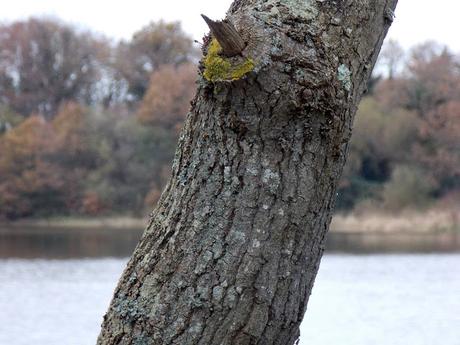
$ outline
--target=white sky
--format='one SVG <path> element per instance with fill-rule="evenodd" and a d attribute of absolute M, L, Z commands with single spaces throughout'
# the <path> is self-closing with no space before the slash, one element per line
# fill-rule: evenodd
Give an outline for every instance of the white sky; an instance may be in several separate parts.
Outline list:
<path fill-rule="evenodd" d="M 0 21 L 4 22 L 39 15 L 50 15 L 114 38 L 129 38 L 132 34 L 150 21 L 160 19 L 181 21 L 185 30 L 192 35 L 194 39 L 200 40 L 207 29 L 199 13 L 204 13 L 212 18 L 218 19 L 223 17 L 232 0 L 131 0 L 127 1 L 105 0 L 1 0 Z M 460 22 L 459 18 L 460 8 L 460 2 L 453 0 L 399 0 L 395 21 L 389 33 L 389 37 L 396 39 L 405 47 L 409 47 L 427 40 L 434 40 L 447 45 L 456 53 L 460 53 Z"/>

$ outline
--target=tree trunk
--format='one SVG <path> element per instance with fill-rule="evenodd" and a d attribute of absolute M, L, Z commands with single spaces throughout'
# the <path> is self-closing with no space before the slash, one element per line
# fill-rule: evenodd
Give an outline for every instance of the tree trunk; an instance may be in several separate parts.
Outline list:
<path fill-rule="evenodd" d="M 230 57 L 213 53 L 219 42 L 210 42 L 203 60 L 197 93 L 180 138 L 171 179 L 151 217 L 151 221 L 121 278 L 103 324 L 97 344 L 294 344 L 299 336 L 299 328 L 320 262 L 333 207 L 336 188 L 345 160 L 354 115 L 393 15 L 397 0 L 236 0 L 230 8 L 227 19 L 237 30 L 247 45 L 240 56 Z"/>

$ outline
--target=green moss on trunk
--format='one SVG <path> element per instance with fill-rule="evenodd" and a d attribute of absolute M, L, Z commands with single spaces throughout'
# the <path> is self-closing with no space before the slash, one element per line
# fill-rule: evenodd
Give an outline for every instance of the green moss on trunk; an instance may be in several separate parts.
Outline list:
<path fill-rule="evenodd" d="M 216 82 L 214 81 L 235 80 L 241 79 L 245 75 L 253 70 L 255 66 L 253 59 L 249 58 L 227 58 L 220 55 L 222 49 L 219 43 L 216 39 L 212 39 L 206 56 L 204 60 L 204 67 L 205 67 L 203 75 L 209 81 Z"/>

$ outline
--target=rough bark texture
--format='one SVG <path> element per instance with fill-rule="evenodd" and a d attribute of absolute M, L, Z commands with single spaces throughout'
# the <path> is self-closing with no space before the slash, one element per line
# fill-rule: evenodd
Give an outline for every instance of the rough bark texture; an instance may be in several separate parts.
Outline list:
<path fill-rule="evenodd" d="M 151 220 L 117 287 L 98 340 L 98 344 L 294 344 L 299 336 L 299 329 L 318 268 L 333 207 L 336 186 L 344 164 L 354 114 L 393 16 L 396 0 L 236 0 L 229 10 L 228 19 L 241 34 L 247 45 L 242 55 L 255 60 L 256 68 L 240 80 L 210 82 L 201 77 L 196 95 L 181 136 L 173 167 L 172 177 L 152 215 Z"/>

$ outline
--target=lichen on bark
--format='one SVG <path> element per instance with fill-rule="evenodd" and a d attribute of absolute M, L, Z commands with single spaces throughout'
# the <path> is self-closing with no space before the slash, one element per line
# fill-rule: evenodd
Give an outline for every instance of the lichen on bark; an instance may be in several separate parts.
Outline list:
<path fill-rule="evenodd" d="M 242 57 L 239 56 L 230 58 L 223 56 L 220 54 L 222 50 L 218 41 L 213 37 L 209 45 L 206 57 L 204 59 L 204 70 L 203 75 L 207 80 L 212 82 L 221 81 L 231 81 L 240 79 L 250 72 L 254 70 L 255 64 L 254 60 L 252 58 Z"/>
<path fill-rule="evenodd" d="M 339 66 L 338 71 L 338 80 L 341 81 L 344 87 L 347 91 L 350 91 L 352 86 L 351 77 L 351 73 L 347 66 L 343 64 Z"/>

